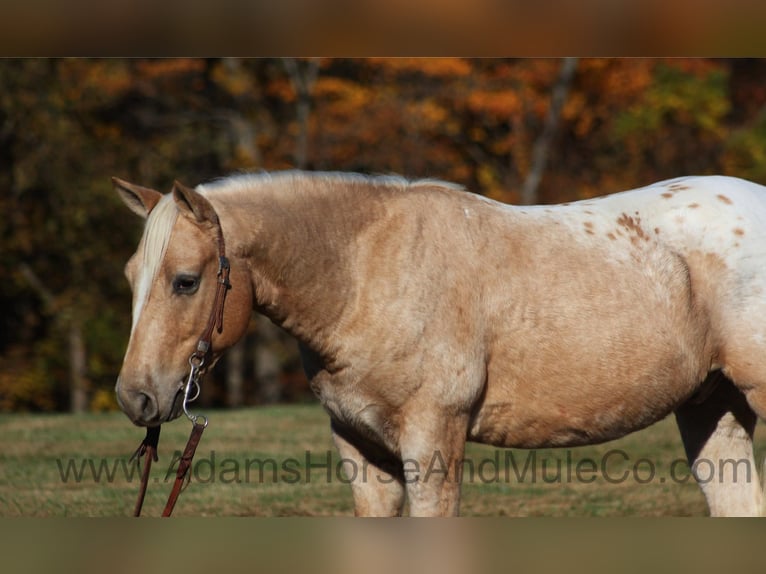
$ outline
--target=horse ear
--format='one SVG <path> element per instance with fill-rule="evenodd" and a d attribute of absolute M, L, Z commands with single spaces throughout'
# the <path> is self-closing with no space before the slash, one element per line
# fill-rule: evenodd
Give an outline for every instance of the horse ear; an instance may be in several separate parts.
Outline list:
<path fill-rule="evenodd" d="M 207 222 L 216 223 L 218 220 L 215 210 L 206 198 L 196 191 L 183 185 L 178 181 L 174 181 L 173 192 L 174 199 L 182 215 L 193 218 L 196 222 L 201 223 Z"/>
<path fill-rule="evenodd" d="M 161 193 L 157 191 L 130 183 L 113 176 L 112 182 L 115 189 L 129 209 L 140 216 L 146 218 L 162 197 Z"/>

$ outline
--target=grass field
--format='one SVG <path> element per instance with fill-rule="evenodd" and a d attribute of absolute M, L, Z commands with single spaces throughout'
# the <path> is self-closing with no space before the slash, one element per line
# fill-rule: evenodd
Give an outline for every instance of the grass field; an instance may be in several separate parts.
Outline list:
<path fill-rule="evenodd" d="M 469 443 L 463 468 L 464 478 L 461 514 L 471 516 L 705 516 L 705 502 L 684 461 L 682 446 L 672 416 L 650 428 L 617 441 L 592 447 L 531 451 L 498 449 Z M 351 493 L 344 474 L 339 470 L 339 458 L 331 442 L 327 417 L 318 405 L 293 405 L 209 412 L 210 422 L 195 457 L 191 482 L 180 498 L 174 516 L 316 516 L 349 515 L 353 513 Z M 138 487 L 139 473 L 126 461 L 143 437 L 143 430 L 132 426 L 122 413 L 79 415 L 0 415 L 0 516 L 126 516 L 131 513 Z M 190 425 L 183 419 L 163 427 L 160 443 L 160 460 L 152 467 L 152 477 L 144 508 L 145 516 L 159 516 L 174 478 L 173 464 L 188 436 Z M 756 438 L 756 458 L 761 462 L 766 454 L 766 431 L 759 427 Z M 431 472 L 442 472 L 439 459 L 435 457 Z"/>

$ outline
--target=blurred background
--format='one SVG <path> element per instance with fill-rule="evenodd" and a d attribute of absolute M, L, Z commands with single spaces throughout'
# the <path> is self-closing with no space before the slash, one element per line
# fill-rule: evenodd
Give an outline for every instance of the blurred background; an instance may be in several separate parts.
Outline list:
<path fill-rule="evenodd" d="M 185 59 L 0 59 L 0 412 L 116 410 L 113 390 L 130 328 L 130 294 L 122 267 L 136 247 L 143 223 L 126 209 L 111 189 L 111 175 L 167 192 L 176 178 L 191 186 L 232 172 L 287 169 L 345 170 L 438 178 L 461 183 L 470 191 L 511 203 L 551 203 L 583 199 L 689 174 L 729 174 L 766 184 L 766 59 L 455 59 Z M 206 380 L 202 403 L 211 406 L 236 406 L 313 400 L 297 356 L 296 343 L 262 317 L 253 317 L 247 337 L 229 353 Z"/>

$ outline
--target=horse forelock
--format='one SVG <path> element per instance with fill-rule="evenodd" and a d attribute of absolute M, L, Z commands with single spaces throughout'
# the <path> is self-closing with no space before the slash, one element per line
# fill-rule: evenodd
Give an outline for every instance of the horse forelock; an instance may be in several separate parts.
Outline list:
<path fill-rule="evenodd" d="M 132 330 L 134 330 L 143 309 L 148 299 L 151 287 L 158 273 L 167 250 L 171 233 L 178 215 L 178 211 L 171 195 L 169 194 L 161 199 L 151 212 L 146 222 L 142 242 L 143 247 L 140 256 L 141 263 L 137 277 L 137 282 L 134 288 L 136 293 L 133 314 L 133 321 Z"/>

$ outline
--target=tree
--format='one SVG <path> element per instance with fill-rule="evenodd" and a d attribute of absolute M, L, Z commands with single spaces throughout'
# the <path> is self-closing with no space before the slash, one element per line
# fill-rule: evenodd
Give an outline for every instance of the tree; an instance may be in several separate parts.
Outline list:
<path fill-rule="evenodd" d="M 537 191 L 545 169 L 549 152 L 559 121 L 560 114 L 564 104 L 577 67 L 578 58 L 565 58 L 562 64 L 560 74 L 552 90 L 550 104 L 543 129 L 536 141 L 533 148 L 531 166 L 522 186 L 521 195 L 521 203 L 527 205 L 538 203 Z"/>
<path fill-rule="evenodd" d="M 303 62 L 293 58 L 285 58 L 283 62 L 296 95 L 296 113 L 298 128 L 295 147 L 294 162 L 296 169 L 306 169 L 308 157 L 308 138 L 309 134 L 308 125 L 312 99 L 312 93 L 319 71 L 319 61 L 314 59 Z"/>

